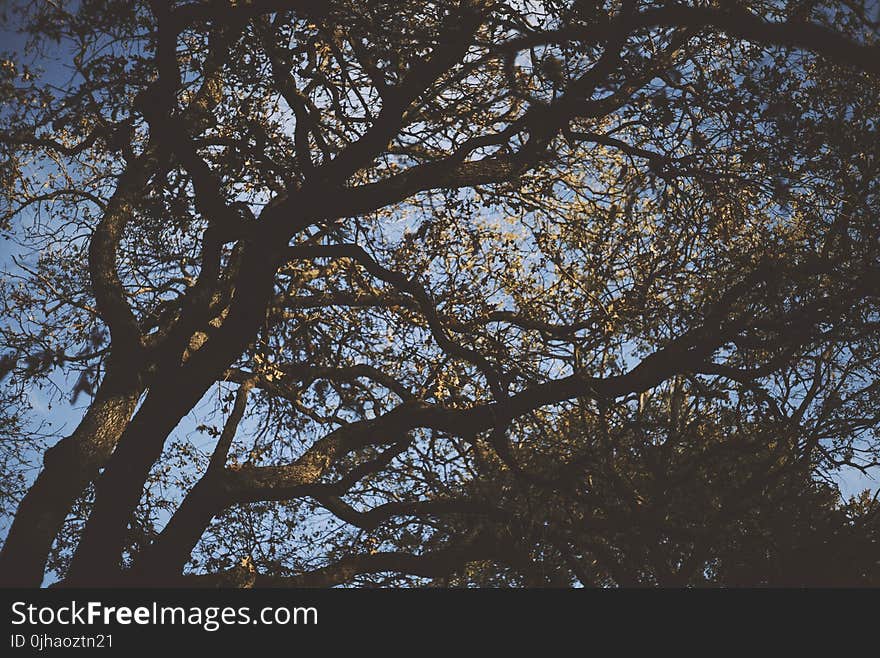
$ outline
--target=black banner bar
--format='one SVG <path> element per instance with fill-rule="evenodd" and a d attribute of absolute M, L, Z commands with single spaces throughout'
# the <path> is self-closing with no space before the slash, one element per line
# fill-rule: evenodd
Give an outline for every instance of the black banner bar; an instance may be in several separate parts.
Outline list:
<path fill-rule="evenodd" d="M 875 606 L 861 606 L 859 592 L 774 590 L 609 591 L 582 590 L 158 590 L 78 589 L 1 590 L 4 625 L 0 656 L 59 649 L 88 649 L 126 652 L 196 647 L 205 649 L 266 647 L 299 640 L 340 642 L 381 636 L 390 641 L 415 631 L 434 642 L 446 643 L 476 634 L 515 642 L 519 638 L 564 638 L 583 633 L 593 638 L 614 634 L 621 647 L 640 640 L 672 639 L 679 633 L 718 631 L 754 634 L 780 629 L 780 614 L 799 616 L 800 627 L 812 617 L 827 624 L 828 616 L 846 611 L 851 624 L 858 610 L 874 610 Z M 877 601 L 877 591 L 864 591 L 870 601 Z"/>

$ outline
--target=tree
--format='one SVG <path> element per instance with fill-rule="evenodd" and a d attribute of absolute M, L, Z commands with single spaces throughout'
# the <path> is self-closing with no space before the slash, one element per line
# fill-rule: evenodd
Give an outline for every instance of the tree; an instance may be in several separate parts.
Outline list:
<path fill-rule="evenodd" d="M 14 401 L 34 387 L 61 381 L 68 399 L 90 400 L 76 429 L 44 452 L 40 473 L 14 510 L 0 560 L 2 583 L 36 587 L 49 571 L 68 585 L 162 584 L 277 585 L 391 584 L 490 585 L 878 584 L 878 503 L 868 494 L 843 505 L 832 482 L 841 467 L 869 470 L 878 463 L 878 378 L 880 41 L 872 2 L 771 1 L 665 2 L 251 0 L 247 2 L 83 0 L 77 3 L 8 3 L 3 20 L 24 42 L 2 60 L 2 228 L 19 243 L 3 284 L 5 382 Z M 195 409 L 201 418 L 195 433 L 181 430 Z M 20 460 L 28 455 L 20 442 L 3 444 Z"/>

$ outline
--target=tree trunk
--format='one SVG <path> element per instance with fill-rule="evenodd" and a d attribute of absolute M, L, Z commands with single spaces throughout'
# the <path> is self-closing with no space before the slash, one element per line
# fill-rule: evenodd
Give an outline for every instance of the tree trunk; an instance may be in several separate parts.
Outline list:
<path fill-rule="evenodd" d="M 226 319 L 217 332 L 184 363 L 157 376 L 151 384 L 147 398 L 120 438 L 118 445 L 96 485 L 96 501 L 73 559 L 65 584 L 75 586 L 117 585 L 120 576 L 119 562 L 129 521 L 140 500 L 151 467 L 159 457 L 169 434 L 254 338 L 265 318 L 266 308 L 271 295 L 280 252 L 287 242 L 280 240 L 275 249 L 266 249 L 253 243 L 243 257 L 237 290 Z"/>
<path fill-rule="evenodd" d="M 154 543 L 139 555 L 132 569 L 130 576 L 126 578 L 126 584 L 134 586 L 167 586 L 179 583 L 183 569 L 190 557 L 191 553 L 218 510 L 222 509 L 230 502 L 223 483 L 222 472 L 213 473 L 209 472 L 193 487 Z"/>
<path fill-rule="evenodd" d="M 73 433 L 45 452 L 43 469 L 20 503 L 0 556 L 0 586 L 39 587 L 43 581 L 45 566 L 51 546 L 74 502 L 108 459 L 130 419 L 143 388 L 130 373 L 119 375 L 117 369 L 109 371 L 97 393 L 96 398 Z"/>

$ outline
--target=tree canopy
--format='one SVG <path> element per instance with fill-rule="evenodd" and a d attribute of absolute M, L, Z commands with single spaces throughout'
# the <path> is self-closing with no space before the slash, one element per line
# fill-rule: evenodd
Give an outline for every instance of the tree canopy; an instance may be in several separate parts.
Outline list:
<path fill-rule="evenodd" d="M 880 508 L 875 491 L 843 500 L 835 482 L 843 468 L 868 473 L 880 463 L 880 13 L 874 0 L 244 0 L 9 2 L 0 12 L 9 44 L 0 55 L 0 224 L 10 252 L 1 284 L 0 502 L 9 520 L 0 563 L 0 583 L 38 587 L 46 578 L 72 585 L 330 586 L 335 585 L 541 586 L 880 585 Z M 64 438 L 36 425 L 28 394 L 42 386 L 79 409 L 79 424 Z"/>

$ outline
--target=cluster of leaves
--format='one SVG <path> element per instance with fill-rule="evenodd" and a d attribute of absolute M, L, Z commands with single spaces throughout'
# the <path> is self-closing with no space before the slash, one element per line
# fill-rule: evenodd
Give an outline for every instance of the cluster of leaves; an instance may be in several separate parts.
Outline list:
<path fill-rule="evenodd" d="M 877 584 L 878 502 L 869 493 L 843 504 L 833 483 L 843 468 L 868 472 L 880 462 L 880 307 L 880 87 L 869 63 L 879 41 L 869 2 L 506 2 L 496 1 L 168 3 L 92 1 L 14 6 L 4 19 L 28 44 L 0 60 L 0 92 L 13 99 L 0 113 L 0 223 L 17 253 L 3 279 L 2 378 L 16 392 L 66 382 L 59 395 L 93 400 L 74 436 L 67 480 L 82 481 L 48 557 L 53 574 L 89 582 L 75 555 L 115 515 L 124 532 L 107 534 L 107 566 L 135 574 L 165 568 L 209 581 L 246 564 L 250 584 L 626 585 Z M 22 491 L 1 492 L 10 516 Z M 841 56 L 832 37 L 853 46 Z M 4 471 L 25 472 L 4 456 Z M 130 510 L 112 506 L 134 495 Z"/>

